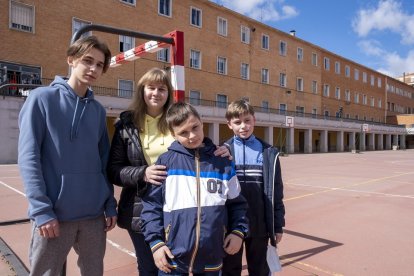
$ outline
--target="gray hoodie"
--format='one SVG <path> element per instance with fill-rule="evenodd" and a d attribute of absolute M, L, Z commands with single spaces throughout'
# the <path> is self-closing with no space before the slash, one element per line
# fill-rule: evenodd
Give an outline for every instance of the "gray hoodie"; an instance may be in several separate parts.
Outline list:
<path fill-rule="evenodd" d="M 72 89 L 63 78 L 57 76 L 50 86 L 38 88 L 32 91 L 23 106 L 19 116 L 19 125 L 20 131 L 18 147 L 18 162 L 26 193 L 29 203 L 29 217 L 39 226 L 55 219 L 59 221 L 74 221 L 95 218 L 104 214 L 108 217 L 116 216 L 116 201 L 113 195 L 113 187 L 107 180 L 105 170 L 109 152 L 109 141 L 106 125 L 106 113 L 101 104 L 94 100 L 92 91 L 88 90 L 84 98 L 80 98 Z"/>

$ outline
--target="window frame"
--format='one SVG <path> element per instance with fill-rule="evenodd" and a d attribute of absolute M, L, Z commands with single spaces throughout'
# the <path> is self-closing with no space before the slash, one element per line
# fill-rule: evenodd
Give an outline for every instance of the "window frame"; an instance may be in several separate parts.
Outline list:
<path fill-rule="evenodd" d="M 219 16 L 217 18 L 217 32 L 219 35 L 227 37 L 228 33 L 228 24 L 227 19 Z M 222 26 L 224 29 L 224 33 L 221 33 L 221 24 L 224 26 Z"/>
<path fill-rule="evenodd" d="M 249 80 L 250 78 L 250 68 L 248 63 L 243 63 L 242 61 L 241 65 L 240 74 L 241 78 L 245 80 Z"/>
<path fill-rule="evenodd" d="M 227 108 L 228 104 L 228 96 L 224 94 L 217 93 L 216 96 L 216 107 L 221 108 Z M 221 97 L 225 98 L 225 101 L 220 101 L 219 98 Z"/>
<path fill-rule="evenodd" d="M 263 34 L 262 35 L 261 44 L 261 48 L 265 50 L 269 50 L 270 48 L 270 39 L 269 35 Z"/>
<path fill-rule="evenodd" d="M 202 57 L 201 56 L 201 51 L 193 49 L 190 49 L 190 57 L 189 62 L 190 60 L 190 68 L 200 70 L 201 68 Z"/>
<path fill-rule="evenodd" d="M 192 6 L 190 8 L 190 25 L 198 28 L 202 28 L 202 10 L 199 8 Z M 196 23 L 193 23 L 194 15 L 193 11 L 197 12 L 196 13 Z"/>
<path fill-rule="evenodd" d="M 159 15 L 172 18 L 172 0 L 158 0 L 158 15 Z M 168 10 L 164 13 L 163 14 L 162 9 L 166 9 Z M 168 2 L 168 8 L 165 3 L 165 2 Z M 163 4 L 162 6 L 160 5 Z"/>
<path fill-rule="evenodd" d="M 287 43 L 288 42 L 281 40 L 279 42 L 279 55 L 283 56 L 287 56 Z"/>
<path fill-rule="evenodd" d="M 120 52 L 124 52 L 129 50 L 135 48 L 135 38 L 133 37 L 123 35 L 119 35 L 119 50 Z M 123 46 L 122 46 L 122 50 L 121 47 L 121 43 L 123 43 L 122 45 L 123 45 L 126 43 L 124 40 L 126 39 L 130 39 L 131 45 L 131 47 L 127 49 L 126 50 L 124 46 Z"/>
<path fill-rule="evenodd" d="M 118 97 L 122 98 L 131 99 L 132 99 L 133 94 L 134 90 L 134 81 L 132 80 L 122 79 L 118 79 Z M 121 88 L 121 82 L 125 83 L 124 84 L 124 85 L 129 84 L 131 88 L 132 89 L 125 89 Z"/>
<path fill-rule="evenodd" d="M 10 29 L 27 33 L 35 33 L 35 6 L 33 5 L 23 3 L 15 1 L 10 1 L 9 20 L 9 29 Z M 20 18 L 18 21 L 17 17 L 20 15 L 18 14 L 13 13 L 13 11 L 18 12 L 17 9 L 20 9 L 20 11 L 25 13 L 25 18 Z M 22 25 L 23 21 L 28 21 L 24 23 L 29 23 L 32 25 L 23 24 Z M 27 19 L 26 16 L 27 16 L 31 17 Z M 14 21 L 13 19 L 15 19 L 15 23 Z"/>
<path fill-rule="evenodd" d="M 265 84 L 269 84 L 269 69 L 267 68 L 262 68 L 261 71 L 261 82 Z"/>
<path fill-rule="evenodd" d="M 249 44 L 250 44 L 250 32 L 251 32 L 250 28 L 244 25 L 241 25 L 240 32 L 241 30 L 241 36 L 240 38 L 242 43 Z"/>
<path fill-rule="evenodd" d="M 189 92 L 189 98 L 190 104 L 196 106 L 201 105 L 201 92 L 198 90 L 191 89 Z M 197 95 L 197 97 L 192 97 L 195 95 Z"/>
<path fill-rule="evenodd" d="M 227 59 L 226 57 L 218 56 L 217 57 L 217 73 L 221 75 L 227 75 Z M 220 66 L 221 68 L 220 64 L 222 64 L 223 69 L 222 73 L 220 70 Z M 219 62 L 222 61 L 224 62 Z"/>
<path fill-rule="evenodd" d="M 281 87 L 285 87 L 286 89 L 287 85 L 287 77 L 286 73 L 281 72 L 279 75 L 279 86 Z"/>

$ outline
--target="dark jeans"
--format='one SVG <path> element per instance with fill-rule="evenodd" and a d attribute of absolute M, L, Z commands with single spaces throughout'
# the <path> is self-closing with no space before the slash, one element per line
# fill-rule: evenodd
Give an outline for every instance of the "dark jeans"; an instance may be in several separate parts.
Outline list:
<path fill-rule="evenodd" d="M 173 271 L 170 273 L 164 273 L 166 272 L 159 271 L 158 274 L 158 276 L 186 276 L 190 274 L 188 273 L 181 273 Z M 218 270 L 217 272 L 213 272 L 199 273 L 194 273 L 191 275 L 196 276 L 219 276 L 220 274 L 220 272 Z"/>
<path fill-rule="evenodd" d="M 151 250 L 149 246 L 145 241 L 143 234 L 138 233 L 128 230 L 128 232 L 134 245 L 136 257 L 137 257 L 138 271 L 140 276 L 158 276 L 158 269 L 155 265 L 153 257 Z"/>
<path fill-rule="evenodd" d="M 246 256 L 249 275 L 256 276 L 269 275 L 269 268 L 267 264 L 266 253 L 267 253 L 268 237 L 263 238 L 246 238 L 244 243 L 246 250 Z M 223 263 L 222 276 L 240 276 L 242 271 L 242 267 L 243 245 L 239 252 L 234 255 L 228 255 L 224 258 Z"/>

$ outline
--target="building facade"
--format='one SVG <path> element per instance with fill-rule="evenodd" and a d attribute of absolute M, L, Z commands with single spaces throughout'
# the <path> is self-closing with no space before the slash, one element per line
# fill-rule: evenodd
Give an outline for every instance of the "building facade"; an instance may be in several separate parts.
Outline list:
<path fill-rule="evenodd" d="M 56 75 L 68 75 L 68 66 L 65 60 L 65 52 L 74 33 L 85 24 L 99 24 L 151 34 L 162 35 L 177 30 L 184 32 L 185 96 L 193 105 L 199 105 L 205 124 L 205 130 L 216 143 L 220 143 L 232 135 L 225 122 L 224 113 L 228 102 L 242 98 L 247 100 L 257 109 L 257 128 L 256 135 L 281 148 L 287 153 L 300 152 L 304 153 L 356 150 L 374 150 L 391 149 L 393 145 L 405 148 L 407 144 L 406 128 L 396 125 L 396 115 L 414 113 L 414 88 L 398 80 L 387 76 L 301 39 L 293 33 L 286 33 L 247 17 L 207 0 L 144 0 L 48 1 L 46 6 L 42 0 L 8 0 L 0 2 L 0 34 L 8 39 L 1 39 L 0 63 L 2 82 L 29 83 L 39 75 L 45 84 Z M 108 71 L 95 88 L 98 98 L 107 109 L 109 128 L 112 132 L 112 122 L 122 110 L 126 109 L 140 77 L 151 67 L 170 68 L 171 50 L 167 49 L 123 64 Z M 114 55 L 147 42 L 138 38 L 93 31 L 92 33 L 107 42 Z"/>

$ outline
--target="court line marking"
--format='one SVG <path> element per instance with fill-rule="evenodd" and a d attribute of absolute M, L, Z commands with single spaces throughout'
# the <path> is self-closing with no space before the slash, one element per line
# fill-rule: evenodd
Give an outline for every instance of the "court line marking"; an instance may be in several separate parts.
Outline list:
<path fill-rule="evenodd" d="M 7 188 L 8 188 L 17 193 L 25 197 L 26 197 L 25 193 L 22 192 L 10 186 L 2 181 L 0 181 L 0 184 L 6 187 Z"/>
<path fill-rule="evenodd" d="M 122 252 L 123 252 L 135 258 L 136 258 L 136 254 L 127 249 L 121 246 L 113 241 L 109 239 L 106 239 L 108 243 L 114 247 Z M 7 184 L 2 181 L 0 181 L 0 184 L 13 191 L 25 197 L 26 197 L 26 194 L 14 188 Z"/>
<path fill-rule="evenodd" d="M 329 188 L 329 189 L 312 193 L 306 194 L 299 196 L 286 199 L 283 201 L 289 201 L 303 198 L 311 196 L 328 192 L 333 191 L 344 189 L 352 187 L 356 187 L 356 186 L 368 184 L 376 182 L 383 180 L 389 179 L 406 175 L 414 174 L 414 172 L 407 172 L 409 173 L 404 173 L 396 175 L 373 179 L 371 179 L 367 181 L 357 183 L 350 185 L 345 185 L 345 186 Z"/>
<path fill-rule="evenodd" d="M 338 273 L 325 270 L 313 265 L 308 264 L 300 261 L 295 261 L 294 259 L 290 258 L 286 258 L 282 260 L 288 260 L 286 261 L 292 262 L 296 264 L 300 264 L 301 265 L 319 272 L 322 272 L 328 275 L 337 276 L 343 276 L 343 274 Z M 305 272 L 311 273 L 313 272 L 306 271 Z M 284 263 L 283 261 L 280 262 Z M 316 275 L 318 275 L 317 273 Z"/>
<path fill-rule="evenodd" d="M 378 192 L 374 192 L 357 190 L 340 188 L 332 188 L 324 186 L 316 186 L 304 184 L 289 184 L 293 186 L 298 186 L 311 187 L 325 189 L 333 189 L 337 190 L 353 192 L 370 194 L 387 196 L 390 197 L 394 197 L 407 198 L 414 199 L 414 195 L 403 195 L 384 193 Z"/>

